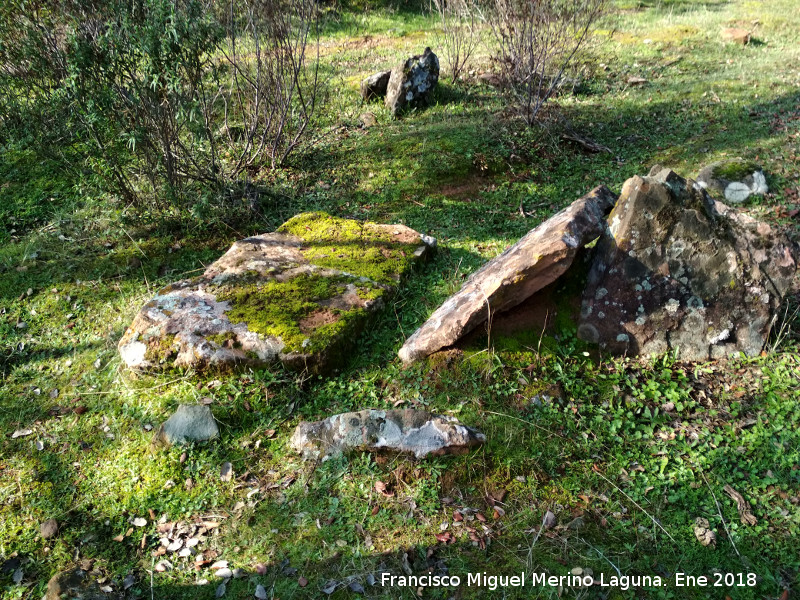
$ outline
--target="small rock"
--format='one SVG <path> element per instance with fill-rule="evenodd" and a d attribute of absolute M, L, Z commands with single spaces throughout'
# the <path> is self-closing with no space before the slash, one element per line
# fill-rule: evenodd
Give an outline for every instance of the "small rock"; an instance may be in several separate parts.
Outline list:
<path fill-rule="evenodd" d="M 254 595 L 257 600 L 267 600 L 267 594 L 266 590 L 263 585 L 259 584 L 258 584 L 255 591 Z"/>
<path fill-rule="evenodd" d="M 42 523 L 40 527 L 40 531 L 42 538 L 46 540 L 54 537 L 58 534 L 59 530 L 58 522 L 54 519 L 48 519 Z"/>
<path fill-rule="evenodd" d="M 378 124 L 376 116 L 371 112 L 365 112 L 360 115 L 359 120 L 363 128 L 367 129 L 374 126 Z"/>
<path fill-rule="evenodd" d="M 545 529 L 552 529 L 557 523 L 556 517 L 552 512 L 548 510 L 544 515 L 542 524 Z"/>
<path fill-rule="evenodd" d="M 726 28 L 721 31 L 721 37 L 723 41 L 744 45 L 748 44 L 751 40 L 751 35 L 749 31 L 739 28 Z"/>
<path fill-rule="evenodd" d="M 227 568 L 221 568 L 216 570 L 214 574 L 218 577 L 221 578 L 227 579 L 232 577 L 233 573 L 231 569 Z"/>
<path fill-rule="evenodd" d="M 694 531 L 695 536 L 700 543 L 704 546 L 709 546 L 716 547 L 716 534 L 710 529 L 710 525 L 708 520 L 704 518 L 698 517 L 695 522 Z"/>
<path fill-rule="evenodd" d="M 226 462 L 221 466 L 220 475 L 220 480 L 224 482 L 230 482 L 233 476 L 233 471 L 232 466 L 230 462 Z"/>
<path fill-rule="evenodd" d="M 391 74 L 391 70 L 387 70 L 376 73 L 364 79 L 361 83 L 361 96 L 364 101 L 369 101 L 375 99 L 385 97 Z"/>
<path fill-rule="evenodd" d="M 759 164 L 739 159 L 715 162 L 701 169 L 697 177 L 697 182 L 713 196 L 730 203 L 741 203 L 753 195 L 763 195 L 769 192 L 765 174 Z"/>
<path fill-rule="evenodd" d="M 219 429 L 210 408 L 204 405 L 180 405 L 177 410 L 158 430 L 155 435 L 155 440 L 169 444 L 182 443 L 193 441 L 205 441 L 218 437 Z"/>

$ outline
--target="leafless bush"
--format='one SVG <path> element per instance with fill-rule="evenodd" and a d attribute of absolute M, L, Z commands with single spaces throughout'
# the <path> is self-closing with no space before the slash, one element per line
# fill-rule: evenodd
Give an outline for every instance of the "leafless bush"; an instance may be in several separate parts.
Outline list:
<path fill-rule="evenodd" d="M 267 157 L 273 168 L 281 164 L 298 145 L 311 124 L 316 108 L 321 85 L 319 74 L 318 11 L 316 0 L 230 0 L 226 42 L 222 52 L 230 73 L 229 79 L 219 90 L 224 106 L 224 133 L 235 155 L 231 169 L 234 176 L 258 164 L 263 157 Z"/>
<path fill-rule="evenodd" d="M 477 47 L 480 33 L 478 29 L 483 17 L 477 0 L 432 0 L 440 21 L 440 29 L 437 44 L 443 53 L 453 82 L 458 80 Z"/>
<path fill-rule="evenodd" d="M 522 116 L 529 125 L 533 123 L 542 107 L 557 89 L 565 73 L 589 34 L 591 26 L 605 10 L 606 0 L 493 0 L 494 15 L 491 21 L 497 52 L 495 57 L 500 66 L 506 89 L 511 93 L 521 109 Z"/>

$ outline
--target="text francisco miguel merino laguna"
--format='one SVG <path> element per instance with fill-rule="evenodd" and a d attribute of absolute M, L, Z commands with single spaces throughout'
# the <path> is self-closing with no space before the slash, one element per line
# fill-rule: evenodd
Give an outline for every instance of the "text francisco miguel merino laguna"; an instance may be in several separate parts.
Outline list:
<path fill-rule="evenodd" d="M 568 575 L 554 576 L 543 573 L 527 574 L 523 572 L 518 575 L 492 575 L 485 573 L 468 573 L 465 578 L 453 575 L 434 575 L 430 574 L 403 576 L 393 575 L 387 572 L 382 572 L 379 581 L 382 586 L 397 587 L 459 587 L 464 583 L 469 587 L 479 587 L 491 590 L 514 587 L 523 589 L 527 585 L 534 587 L 588 587 L 593 585 L 603 587 L 614 587 L 624 590 L 641 587 L 660 587 L 665 584 L 660 576 L 641 575 L 629 576 L 625 575 L 611 576 L 600 574 L 599 579 L 588 575 Z"/>

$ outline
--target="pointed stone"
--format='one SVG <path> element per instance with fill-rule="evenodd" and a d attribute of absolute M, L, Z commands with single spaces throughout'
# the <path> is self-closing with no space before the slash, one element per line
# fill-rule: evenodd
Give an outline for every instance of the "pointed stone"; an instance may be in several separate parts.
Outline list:
<path fill-rule="evenodd" d="M 605 228 L 604 216 L 610 211 L 617 198 L 606 186 L 600 186 L 532 230 L 516 243 L 473 274 L 460 290 L 435 311 L 428 320 L 408 339 L 398 353 L 404 364 L 415 361 L 454 343 L 488 318 L 492 314 L 512 308 L 557 279 L 569 268 L 580 248 L 600 236 Z"/>

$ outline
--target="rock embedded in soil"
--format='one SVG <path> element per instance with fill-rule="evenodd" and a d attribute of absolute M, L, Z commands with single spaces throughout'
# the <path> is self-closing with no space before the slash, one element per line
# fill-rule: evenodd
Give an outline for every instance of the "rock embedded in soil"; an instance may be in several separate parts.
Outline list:
<path fill-rule="evenodd" d="M 59 527 L 58 522 L 54 519 L 49 519 L 40 524 L 40 533 L 43 539 L 46 540 L 53 538 L 57 535 L 59 531 Z"/>
<path fill-rule="evenodd" d="M 376 73 L 364 79 L 361 83 L 361 96 L 364 101 L 369 101 L 378 98 L 382 98 L 386 96 L 388 86 L 391 74 L 391 70 L 387 70 Z"/>
<path fill-rule="evenodd" d="M 742 45 L 747 45 L 751 40 L 751 35 L 749 31 L 741 28 L 724 28 L 720 34 L 723 41 L 730 42 Z"/>
<path fill-rule="evenodd" d="M 764 195 L 769 191 L 765 175 L 761 167 L 755 163 L 737 159 L 717 162 L 702 168 L 697 177 L 697 183 L 704 188 L 713 196 L 731 203 L 739 203 L 744 201 L 752 195 Z"/>
<path fill-rule="evenodd" d="M 430 48 L 426 48 L 423 54 L 410 57 L 402 64 L 392 69 L 386 92 L 385 103 L 395 117 L 410 109 L 423 107 L 429 104 L 438 81 L 440 69 L 438 57 L 432 52 Z"/>
<path fill-rule="evenodd" d="M 177 444 L 198 441 L 205 441 L 219 437 L 219 429 L 216 421 L 209 406 L 205 405 L 183 405 L 179 406 L 175 413 L 164 423 L 160 427 L 155 435 L 155 440 L 169 444 Z"/>
<path fill-rule="evenodd" d="M 238 241 L 200 276 L 165 287 L 140 310 L 118 345 L 124 363 L 132 369 L 157 370 L 179 367 L 228 369 L 241 366 L 260 367 L 279 361 L 290 369 L 320 372 L 339 366 L 374 312 L 379 310 L 416 263 L 428 255 L 436 241 L 405 226 L 357 222 L 320 213 L 301 213 L 275 231 Z"/>
<path fill-rule="evenodd" d="M 372 451 L 385 450 L 412 454 L 419 459 L 429 455 L 460 454 L 485 442 L 485 435 L 462 424 L 456 418 L 410 409 L 400 410 L 366 410 L 335 415 L 318 422 L 301 422 L 297 427 L 291 440 L 292 447 L 308 459 L 322 459 L 351 451 Z"/>
<path fill-rule="evenodd" d="M 672 351 L 681 359 L 703 361 L 742 352 L 751 357 L 760 353 L 767 339 L 778 308 L 792 283 L 797 267 L 790 242 L 768 226 L 712 199 L 700 185 L 682 178 L 670 170 L 656 166 L 647 177 L 634 177 L 625 182 L 619 201 L 609 217 L 609 228 L 598 242 L 583 297 L 578 336 L 616 354 L 649 355 Z"/>
<path fill-rule="evenodd" d="M 606 186 L 600 186 L 532 230 L 512 246 L 474 273 L 458 292 L 445 301 L 417 331 L 411 335 L 398 353 L 404 363 L 410 363 L 451 345 L 495 313 L 513 308 L 554 281 L 567 271 L 581 248 L 601 235 L 606 227 L 604 218 L 614 205 L 616 197 Z"/>
<path fill-rule="evenodd" d="M 79 568 L 69 570 L 58 573 L 49 580 L 43 600 L 63 600 L 67 599 L 94 600 L 120 600 L 125 596 L 121 593 L 113 591 L 104 591 L 89 573 Z"/>

